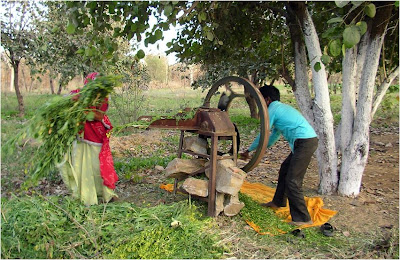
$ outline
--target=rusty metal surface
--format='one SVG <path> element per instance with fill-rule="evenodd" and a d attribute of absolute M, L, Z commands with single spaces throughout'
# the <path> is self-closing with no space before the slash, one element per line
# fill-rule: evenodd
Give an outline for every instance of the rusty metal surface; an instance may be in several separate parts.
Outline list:
<path fill-rule="evenodd" d="M 199 134 L 203 134 L 212 133 L 216 135 L 222 135 L 227 136 L 236 135 L 235 128 L 228 115 L 226 111 L 221 111 L 218 109 L 206 109 L 200 108 L 198 113 L 199 113 L 199 123 L 200 125 Z"/>
<path fill-rule="evenodd" d="M 210 135 L 225 135 L 229 136 L 232 135 L 236 135 L 234 126 L 229 117 L 227 113 L 216 108 L 198 108 L 193 118 L 189 119 L 179 119 L 179 120 L 171 118 L 160 119 L 156 120 L 149 125 L 149 128 L 167 129 L 186 130 L 198 131 L 199 134 Z M 147 119 L 150 117 L 142 117 Z"/>

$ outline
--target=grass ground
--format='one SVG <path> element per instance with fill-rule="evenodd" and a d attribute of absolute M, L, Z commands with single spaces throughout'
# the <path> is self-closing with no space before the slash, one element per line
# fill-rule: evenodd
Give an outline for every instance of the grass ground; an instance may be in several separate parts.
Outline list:
<path fill-rule="evenodd" d="M 1 258 L 183 258 L 384 258 L 399 258 L 398 229 L 393 230 L 390 236 L 385 233 L 355 233 L 350 236 L 342 232 L 337 232 L 333 238 L 324 237 L 317 228 L 305 229 L 306 239 L 301 239 L 289 233 L 275 236 L 259 235 L 244 222 L 244 217 L 249 214 L 263 219 L 274 225 L 281 225 L 280 220 L 270 210 L 262 208 L 253 201 L 246 198 L 246 207 L 241 214 L 234 217 L 221 216 L 216 219 L 205 217 L 207 207 L 203 202 L 189 201 L 184 197 L 170 197 L 158 189 L 160 175 L 153 172 L 155 165 L 165 166 L 175 155 L 179 136 L 168 132 L 160 136 L 159 143 L 147 143 L 139 141 L 129 153 L 114 157 L 118 174 L 122 177 L 117 188 L 133 194 L 120 202 L 89 207 L 85 207 L 61 191 L 62 183 L 56 172 L 33 189 L 25 190 L 20 188 L 27 174 L 27 163 L 37 144 L 31 140 L 12 157 L 2 154 L 2 233 Z M 205 92 L 183 89 L 168 90 L 162 89 L 146 91 L 145 114 L 150 115 L 172 114 L 186 107 L 197 107 L 201 105 Z M 17 104 L 14 94 L 2 94 L 1 129 L 3 142 L 13 135 L 34 112 L 37 105 L 43 103 L 52 96 L 46 95 L 25 95 L 26 115 L 24 119 L 17 118 Z M 230 112 L 231 119 L 238 124 L 244 145 L 248 145 L 257 133 L 258 121 L 248 119 L 245 102 L 235 101 Z M 398 122 L 398 102 L 395 94 L 391 94 L 384 100 L 383 109 L 378 111 L 377 118 L 373 123 L 373 127 L 379 127 Z M 111 107 L 109 113 L 114 125 L 118 127 L 118 108 Z M 335 116 L 340 109 L 340 96 L 334 96 L 332 106 Z M 285 93 L 282 98 L 284 102 L 293 102 L 291 93 Z M 142 130 L 130 129 L 120 135 L 127 135 L 142 132 Z"/>

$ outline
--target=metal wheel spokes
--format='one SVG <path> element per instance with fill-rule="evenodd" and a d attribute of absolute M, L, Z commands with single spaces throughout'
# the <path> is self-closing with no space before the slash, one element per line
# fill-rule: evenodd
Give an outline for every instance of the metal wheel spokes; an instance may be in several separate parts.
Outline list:
<path fill-rule="evenodd" d="M 267 106 L 263 97 L 259 90 L 248 80 L 244 78 L 234 76 L 230 76 L 221 79 L 213 84 L 207 95 L 203 104 L 204 107 L 210 107 L 210 101 L 213 95 L 218 91 L 219 87 L 226 84 L 230 82 L 235 82 L 244 86 L 245 90 L 255 99 L 259 113 L 260 117 L 260 139 L 259 144 L 256 150 L 250 160 L 242 169 L 246 172 L 248 172 L 255 168 L 261 160 L 265 152 L 267 145 L 269 137 L 269 119 Z M 229 109 L 229 104 L 226 108 Z M 228 102 L 231 102 L 233 98 Z"/>

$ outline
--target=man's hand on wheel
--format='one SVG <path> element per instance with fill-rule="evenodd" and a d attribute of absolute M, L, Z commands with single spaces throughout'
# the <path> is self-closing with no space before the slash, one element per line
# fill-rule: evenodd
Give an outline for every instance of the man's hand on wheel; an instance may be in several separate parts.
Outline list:
<path fill-rule="evenodd" d="M 250 158 L 249 153 L 249 152 L 247 149 L 245 152 L 239 153 L 239 158 L 243 160 L 248 160 Z"/>

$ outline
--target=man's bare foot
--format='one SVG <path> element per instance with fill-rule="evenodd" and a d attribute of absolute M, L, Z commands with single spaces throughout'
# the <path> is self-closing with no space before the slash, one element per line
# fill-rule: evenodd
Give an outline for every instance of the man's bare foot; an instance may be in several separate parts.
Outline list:
<path fill-rule="evenodd" d="M 313 224 L 313 222 L 314 221 L 310 220 L 306 222 L 294 221 L 289 222 L 290 225 L 296 226 L 300 226 Z"/>
<path fill-rule="evenodd" d="M 267 203 L 262 203 L 261 206 L 265 207 L 269 207 L 273 209 L 278 209 L 279 207 L 272 201 L 271 201 Z"/>

